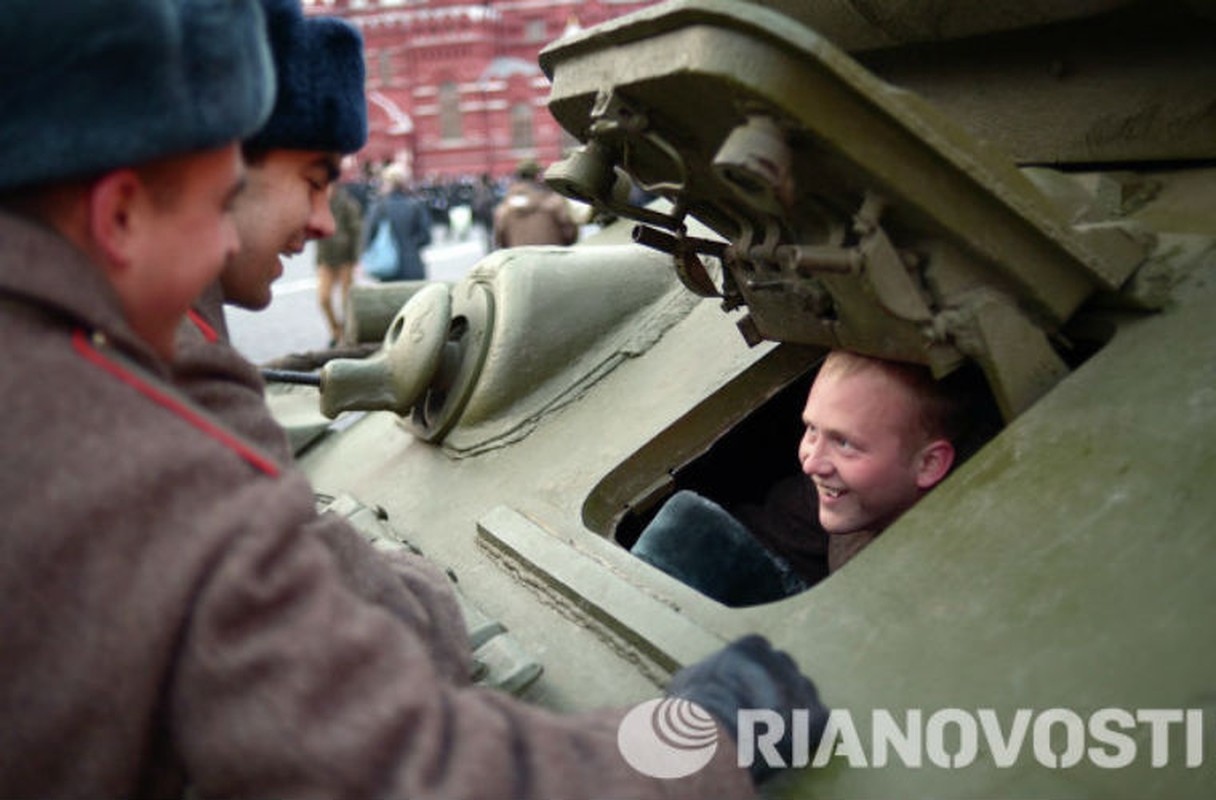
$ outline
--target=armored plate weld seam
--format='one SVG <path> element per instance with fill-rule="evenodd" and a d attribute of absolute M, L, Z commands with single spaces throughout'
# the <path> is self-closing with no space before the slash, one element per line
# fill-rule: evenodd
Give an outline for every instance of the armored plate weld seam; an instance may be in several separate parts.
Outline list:
<path fill-rule="evenodd" d="M 160 391 L 110 359 L 95 348 L 84 330 L 78 328 L 73 334 L 73 346 L 84 358 L 112 375 L 233 451 L 241 458 L 260 471 L 272 477 L 279 476 L 279 467 L 256 452 L 227 432 L 218 427 L 173 397 Z"/>
<path fill-rule="evenodd" d="M 215 330 L 195 309 L 191 308 L 187 313 L 190 319 L 200 331 L 208 342 L 213 343 L 219 341 L 219 335 Z"/>

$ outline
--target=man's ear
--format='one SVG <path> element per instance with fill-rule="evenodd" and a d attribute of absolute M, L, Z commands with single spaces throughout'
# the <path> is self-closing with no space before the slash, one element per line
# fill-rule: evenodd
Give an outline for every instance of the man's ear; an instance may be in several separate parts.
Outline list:
<path fill-rule="evenodd" d="M 948 473 L 953 463 L 955 456 L 955 449 L 947 439 L 937 439 L 931 441 L 922 448 L 918 455 L 916 481 L 919 488 L 927 491 L 941 481 Z"/>
<path fill-rule="evenodd" d="M 88 222 L 92 239 L 105 258 L 107 272 L 122 272 L 130 267 L 138 244 L 137 239 L 139 206 L 144 188 L 139 176 L 131 169 L 121 169 L 106 174 L 94 183 L 89 194 Z"/>

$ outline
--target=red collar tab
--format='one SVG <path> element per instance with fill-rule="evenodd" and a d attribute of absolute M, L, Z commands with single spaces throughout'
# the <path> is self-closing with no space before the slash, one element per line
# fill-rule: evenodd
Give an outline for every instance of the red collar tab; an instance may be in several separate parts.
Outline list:
<path fill-rule="evenodd" d="M 219 341 L 220 337 L 218 333 L 194 308 L 190 308 L 187 312 L 189 318 L 193 322 L 203 335 L 206 340 L 213 343 Z"/>
<path fill-rule="evenodd" d="M 272 477 L 280 475 L 280 468 L 275 462 L 215 423 L 205 415 L 192 408 L 180 399 L 156 387 L 131 370 L 101 352 L 95 339 L 91 337 L 82 329 L 76 329 L 73 334 L 73 348 L 86 359 L 220 443 L 258 470 Z"/>

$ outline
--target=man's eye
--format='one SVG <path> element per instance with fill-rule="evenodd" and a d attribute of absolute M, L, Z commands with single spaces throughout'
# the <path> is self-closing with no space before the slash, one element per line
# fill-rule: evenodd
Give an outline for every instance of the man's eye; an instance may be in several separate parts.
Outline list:
<path fill-rule="evenodd" d="M 312 170 L 301 174 L 312 191 L 323 192 L 328 190 L 330 182 L 328 176 L 316 170 Z"/>

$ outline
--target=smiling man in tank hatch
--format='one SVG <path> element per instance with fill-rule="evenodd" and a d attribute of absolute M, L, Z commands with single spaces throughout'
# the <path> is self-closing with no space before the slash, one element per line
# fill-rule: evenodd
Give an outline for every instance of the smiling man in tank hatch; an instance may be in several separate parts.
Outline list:
<path fill-rule="evenodd" d="M 956 446 L 970 436 L 975 376 L 959 369 L 959 380 L 936 381 L 925 367 L 879 359 L 844 351 L 832 351 L 824 361 L 809 392 L 802 415 L 804 430 L 797 449 L 801 472 L 776 483 L 761 502 L 726 509 L 688 489 L 672 496 L 640 536 L 631 551 L 647 562 L 727 605 L 742 606 L 771 601 L 803 591 L 836 571 L 944 479 L 958 460 Z"/>

